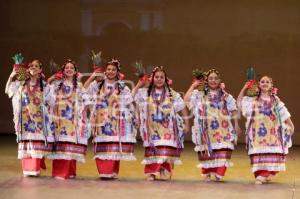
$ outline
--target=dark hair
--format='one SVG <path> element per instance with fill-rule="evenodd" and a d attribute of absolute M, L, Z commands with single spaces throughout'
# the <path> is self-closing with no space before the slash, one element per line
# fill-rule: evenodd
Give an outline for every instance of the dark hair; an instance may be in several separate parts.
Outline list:
<path fill-rule="evenodd" d="M 112 58 L 111 60 L 106 63 L 106 67 L 110 65 L 112 65 L 116 67 L 117 71 L 118 72 L 116 73 L 120 72 L 120 62 L 116 59 Z M 119 78 L 118 73 L 116 76 L 117 82 L 118 94 L 120 94 L 121 90 L 121 86 L 119 82 L 118 83 Z M 99 85 L 98 90 L 99 90 L 98 93 L 100 93 L 102 87 L 103 87 L 105 80 L 102 80 Z"/>
<path fill-rule="evenodd" d="M 156 66 L 155 68 L 154 66 L 151 76 L 151 80 L 150 84 L 148 88 L 148 97 L 149 97 L 151 93 L 154 86 L 154 77 L 157 71 L 158 72 L 163 72 L 165 76 L 165 84 L 169 92 L 169 95 L 171 98 L 172 94 L 171 89 L 168 83 L 167 73 L 166 72 L 163 68 L 162 66 Z"/>
<path fill-rule="evenodd" d="M 40 91 L 43 92 L 44 84 L 44 79 L 45 81 L 43 74 L 40 74 L 39 82 L 40 86 Z M 40 69 L 42 69 L 42 64 L 40 60 L 36 59 L 35 59 L 33 60 L 32 60 L 28 66 L 30 67 L 32 64 L 32 62 L 37 62 L 39 66 Z M 27 83 L 30 78 L 28 78 L 25 80 L 25 84 Z"/>
<path fill-rule="evenodd" d="M 211 69 L 206 72 L 206 76 L 207 80 L 209 79 L 208 78 L 210 74 L 215 73 L 218 77 L 222 77 L 221 76 L 218 70 L 214 69 Z M 207 95 L 209 90 L 208 84 L 208 80 L 207 82 L 206 80 L 204 91 L 204 94 Z"/>
<path fill-rule="evenodd" d="M 76 72 L 73 78 L 73 84 L 75 91 L 77 87 L 77 67 L 76 62 L 70 59 L 67 59 L 62 67 L 62 72 L 64 72 L 65 66 L 69 63 L 73 64 L 74 67 Z M 62 80 L 59 85 L 59 90 L 60 90 L 63 84 L 63 80 Z"/>

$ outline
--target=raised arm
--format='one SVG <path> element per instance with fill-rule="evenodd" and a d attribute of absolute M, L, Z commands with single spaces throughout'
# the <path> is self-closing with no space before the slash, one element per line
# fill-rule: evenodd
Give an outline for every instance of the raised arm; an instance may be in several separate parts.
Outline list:
<path fill-rule="evenodd" d="M 86 80 L 84 84 L 84 88 L 87 89 L 91 83 L 92 81 L 96 79 L 100 81 L 104 79 L 105 77 L 106 76 L 102 73 L 96 71 L 94 72 L 93 72 L 91 76 Z"/>
<path fill-rule="evenodd" d="M 192 84 L 186 93 L 184 97 L 184 100 L 186 103 L 189 102 L 193 91 L 195 89 L 202 84 L 204 84 L 204 82 L 202 81 L 196 80 L 196 81 L 192 83 Z"/>
<path fill-rule="evenodd" d="M 180 111 L 180 115 L 181 115 L 184 121 L 184 130 L 183 130 L 186 135 L 190 130 L 189 117 L 187 108 L 185 107 L 184 109 Z"/>
<path fill-rule="evenodd" d="M 144 86 L 145 84 L 140 80 L 139 80 L 136 85 L 132 90 L 132 93 L 131 91 L 133 98 L 136 94 L 138 89 Z"/>
<path fill-rule="evenodd" d="M 5 93 L 8 94 L 9 86 L 10 86 L 12 81 L 13 81 L 13 79 L 17 74 L 15 70 L 15 68 L 10 75 L 7 81 L 5 89 Z"/>
<path fill-rule="evenodd" d="M 237 104 L 239 108 L 241 107 L 241 103 L 242 99 L 244 96 L 244 94 L 249 85 L 249 84 L 247 81 L 241 90 L 238 96 L 237 100 Z"/>

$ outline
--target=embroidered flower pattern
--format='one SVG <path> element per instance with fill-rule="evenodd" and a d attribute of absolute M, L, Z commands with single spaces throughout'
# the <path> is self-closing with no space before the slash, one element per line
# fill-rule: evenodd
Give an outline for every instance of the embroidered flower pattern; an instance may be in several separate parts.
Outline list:
<path fill-rule="evenodd" d="M 30 102 L 30 101 L 29 97 L 26 95 L 22 97 L 22 106 L 27 106 Z"/>
<path fill-rule="evenodd" d="M 211 125 L 210 125 L 213 130 L 214 128 L 214 130 L 219 128 L 219 124 L 217 120 L 215 118 L 211 123 Z"/>
<path fill-rule="evenodd" d="M 105 125 L 101 127 L 103 134 L 107 135 L 111 135 L 109 136 L 113 135 L 112 124 L 110 123 L 105 123 Z"/>
<path fill-rule="evenodd" d="M 34 97 L 33 100 L 33 104 L 36 104 L 34 105 L 39 106 L 41 102 L 41 101 L 38 97 Z"/>
<path fill-rule="evenodd" d="M 67 104 L 66 109 L 62 110 L 61 113 L 64 119 L 65 118 L 71 120 L 75 119 L 74 118 L 73 110 L 69 107 L 71 106 L 68 106 Z"/>
<path fill-rule="evenodd" d="M 258 131 L 258 135 L 261 137 L 263 137 L 267 135 L 267 130 L 262 122 Z"/>
<path fill-rule="evenodd" d="M 24 127 L 25 131 L 28 131 L 32 133 L 35 133 L 35 122 L 33 120 L 29 119 L 27 123 L 24 124 Z"/>

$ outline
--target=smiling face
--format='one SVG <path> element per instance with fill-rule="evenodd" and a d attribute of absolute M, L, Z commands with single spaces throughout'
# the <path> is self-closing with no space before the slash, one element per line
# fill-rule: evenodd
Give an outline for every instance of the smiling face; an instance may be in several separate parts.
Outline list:
<path fill-rule="evenodd" d="M 68 78 L 73 77 L 76 73 L 76 69 L 73 63 L 66 63 L 64 67 L 64 75 Z"/>
<path fill-rule="evenodd" d="M 264 76 L 260 79 L 259 84 L 259 88 L 261 91 L 262 92 L 269 92 L 273 86 L 272 80 L 271 78 L 267 76 Z"/>
<path fill-rule="evenodd" d="M 31 62 L 29 66 L 29 72 L 31 76 L 37 76 L 42 72 L 41 63 L 37 60 L 35 60 Z"/>
<path fill-rule="evenodd" d="M 218 88 L 219 88 L 221 80 L 219 76 L 219 75 L 214 72 L 213 72 L 209 74 L 207 78 L 208 85 L 210 89 L 214 90 Z"/>
<path fill-rule="evenodd" d="M 162 71 L 158 71 L 154 73 L 153 82 L 154 86 L 157 88 L 162 88 L 164 86 L 166 78 L 165 80 L 165 73 Z"/>
<path fill-rule="evenodd" d="M 111 64 L 107 65 L 105 73 L 107 77 L 109 80 L 113 80 L 117 78 L 118 71 L 116 66 Z"/>

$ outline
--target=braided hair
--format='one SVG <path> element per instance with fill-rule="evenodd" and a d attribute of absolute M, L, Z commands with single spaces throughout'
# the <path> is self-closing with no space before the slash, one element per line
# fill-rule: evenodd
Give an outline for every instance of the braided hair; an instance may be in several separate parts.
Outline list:
<path fill-rule="evenodd" d="M 170 86 L 168 82 L 168 79 L 166 71 L 164 70 L 162 66 L 155 66 L 153 69 L 151 76 L 151 81 L 149 86 L 148 89 L 147 94 L 148 92 L 148 97 L 150 96 L 154 86 L 154 77 L 156 73 L 157 72 L 163 72 L 165 77 L 165 85 L 169 93 L 169 97 L 172 97 L 172 94 Z"/>
<path fill-rule="evenodd" d="M 74 67 L 76 73 L 74 74 L 73 79 L 73 86 L 74 90 L 76 90 L 78 82 L 77 79 L 77 71 L 78 73 L 77 69 L 78 71 L 77 67 L 76 62 L 70 59 L 67 59 L 64 64 L 62 68 L 62 71 L 64 71 L 65 67 L 68 63 L 71 63 Z M 59 90 L 61 89 L 63 84 L 63 80 L 62 80 L 59 85 Z"/>

